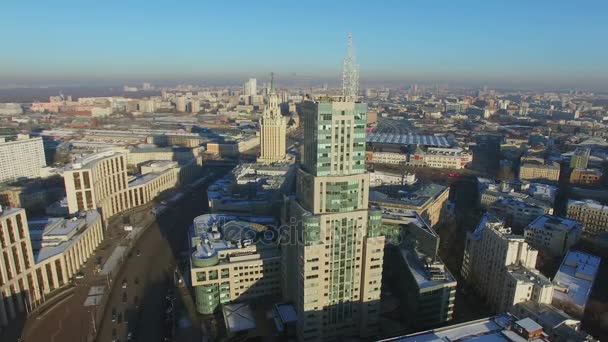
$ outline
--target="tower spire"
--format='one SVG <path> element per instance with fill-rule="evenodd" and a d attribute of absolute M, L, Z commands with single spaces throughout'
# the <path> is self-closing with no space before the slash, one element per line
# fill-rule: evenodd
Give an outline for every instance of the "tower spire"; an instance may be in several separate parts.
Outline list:
<path fill-rule="evenodd" d="M 351 102 L 356 102 L 358 97 L 359 85 L 359 67 L 357 63 L 352 40 L 352 33 L 349 33 L 348 38 L 348 45 L 346 57 L 344 59 L 343 64 L 342 77 L 343 95 L 344 101 Z"/>
<path fill-rule="evenodd" d="M 271 77 L 270 92 L 273 93 L 275 92 L 274 81 L 274 72 L 271 72 Z"/>

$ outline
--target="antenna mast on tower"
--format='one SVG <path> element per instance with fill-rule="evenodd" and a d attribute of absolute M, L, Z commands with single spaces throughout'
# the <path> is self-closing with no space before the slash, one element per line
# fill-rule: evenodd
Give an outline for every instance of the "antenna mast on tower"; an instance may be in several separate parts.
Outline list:
<path fill-rule="evenodd" d="M 348 45 L 347 54 L 343 62 L 343 73 L 342 78 L 343 86 L 343 95 L 344 101 L 351 102 L 356 102 L 358 98 L 359 86 L 359 67 L 357 63 L 352 40 L 352 35 L 353 34 L 349 33 L 348 38 Z"/>

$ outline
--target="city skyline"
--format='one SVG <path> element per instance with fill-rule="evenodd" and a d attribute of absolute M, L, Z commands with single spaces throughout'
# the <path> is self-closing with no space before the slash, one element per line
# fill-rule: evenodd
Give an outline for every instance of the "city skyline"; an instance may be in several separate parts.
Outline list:
<path fill-rule="evenodd" d="M 445 1 L 431 3 L 386 1 L 383 6 L 366 7 L 360 2 L 326 4 L 314 1 L 304 9 L 300 4 L 279 2 L 251 8 L 245 3 L 235 6 L 222 3 L 204 4 L 188 1 L 169 6 L 139 2 L 122 3 L 120 8 L 97 4 L 83 5 L 73 1 L 65 0 L 54 3 L 52 8 L 34 1 L 14 2 L 0 5 L 7 18 L 0 25 L 8 48 L 0 58 L 1 85 L 49 82 L 99 82 L 141 80 L 230 80 L 261 76 L 273 71 L 287 79 L 323 77 L 338 80 L 340 54 L 345 46 L 344 37 L 352 31 L 358 49 L 359 63 L 366 66 L 361 75 L 362 82 L 447 82 L 520 86 L 573 87 L 603 90 L 608 79 L 607 65 L 608 48 L 600 44 L 608 27 L 599 14 L 605 13 L 606 5 L 599 3 L 582 6 L 544 1 L 529 3 L 516 1 L 505 4 L 476 3 L 472 7 Z"/>

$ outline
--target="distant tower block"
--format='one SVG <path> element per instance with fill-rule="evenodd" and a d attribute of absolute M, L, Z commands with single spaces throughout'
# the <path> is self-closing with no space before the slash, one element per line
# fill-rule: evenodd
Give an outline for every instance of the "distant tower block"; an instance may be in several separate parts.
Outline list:
<path fill-rule="evenodd" d="M 274 85 L 273 74 L 271 74 L 271 87 L 267 105 L 260 120 L 260 140 L 261 152 L 257 163 L 270 164 L 286 160 L 286 134 L 287 118 L 281 115 L 279 104 L 279 99 Z"/>

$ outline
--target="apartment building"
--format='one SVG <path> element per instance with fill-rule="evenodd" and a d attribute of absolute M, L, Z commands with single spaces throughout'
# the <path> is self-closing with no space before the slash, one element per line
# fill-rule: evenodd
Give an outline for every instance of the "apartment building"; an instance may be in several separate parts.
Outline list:
<path fill-rule="evenodd" d="M 401 164 L 405 164 L 407 160 L 407 156 L 403 153 L 397 152 L 372 152 L 371 163 L 386 164 L 392 164 L 396 165 Z"/>
<path fill-rule="evenodd" d="M 13 181 L 22 178 L 37 178 L 41 176 L 41 171 L 46 165 L 43 143 L 41 138 L 30 138 L 26 135 L 19 135 L 16 140 L 9 141 L 4 138 L 0 137 L 0 182 Z"/>
<path fill-rule="evenodd" d="M 149 144 L 154 144 L 160 146 L 178 146 L 190 148 L 193 148 L 201 145 L 208 141 L 203 137 L 194 133 L 186 133 L 182 134 L 156 134 L 146 137 L 146 142 Z"/>
<path fill-rule="evenodd" d="M 453 317 L 453 313 L 457 282 L 438 255 L 439 243 L 439 236 L 415 211 L 398 209 L 382 209 L 382 228 L 386 237 L 385 258 L 383 267 L 396 276 L 397 284 L 388 289 L 395 294 L 399 300 L 401 305 L 400 320 L 408 326 L 420 329 L 438 325 L 450 321 Z"/>
<path fill-rule="evenodd" d="M 530 223 L 524 230 L 524 236 L 527 242 L 534 248 L 551 256 L 564 256 L 568 251 L 579 239 L 582 232 L 582 225 L 578 222 L 574 220 L 550 215 L 542 215 Z"/>
<path fill-rule="evenodd" d="M 471 152 L 465 151 L 459 148 L 428 148 L 423 156 L 425 166 L 433 168 L 463 169 L 472 162 L 473 156 Z"/>
<path fill-rule="evenodd" d="M 569 251 L 563 259 L 558 271 L 553 279 L 555 289 L 552 304 L 577 318 L 582 318 L 596 278 L 602 259 L 593 255 L 577 251 Z"/>
<path fill-rule="evenodd" d="M 601 184 L 603 174 L 600 170 L 594 169 L 589 169 L 577 168 L 573 169 L 570 175 L 570 183 L 580 185 L 597 185 Z"/>
<path fill-rule="evenodd" d="M 519 179 L 522 180 L 539 181 L 543 181 L 558 182 L 560 175 L 560 167 L 559 163 L 555 162 L 549 163 L 541 163 L 530 161 L 522 161 L 519 172 Z"/>
<path fill-rule="evenodd" d="M 588 234 L 593 234 L 593 235 L 608 231 L 608 207 L 592 200 L 585 200 L 581 201 L 575 200 L 569 200 L 567 207 L 567 217 L 583 223 L 583 231 Z"/>
<path fill-rule="evenodd" d="M 68 284 L 103 239 L 103 229 L 100 215 L 94 211 L 83 213 L 82 217 L 69 220 L 58 218 L 34 221 L 29 225 L 23 208 L 5 208 L 0 211 L 0 327 L 6 325 L 21 312 L 28 312 L 45 301 L 46 295 Z"/>
<path fill-rule="evenodd" d="M 64 171 L 64 179 L 69 214 L 89 210 L 100 210 L 104 220 L 128 209 L 148 203 L 162 192 L 168 190 L 195 178 L 198 167 L 197 159 L 193 159 L 188 163 L 181 165 L 174 162 L 165 161 L 151 162 L 144 164 L 142 174 L 128 181 L 126 154 L 110 151 L 96 154 L 82 158 L 71 164 L 69 168 Z"/>
<path fill-rule="evenodd" d="M 127 164 L 130 166 L 137 167 L 145 162 L 154 161 L 176 161 L 180 163 L 186 162 L 194 158 L 200 159 L 200 155 L 205 151 L 203 145 L 191 148 L 181 147 L 138 147 L 129 149 L 127 156 Z"/>
<path fill-rule="evenodd" d="M 551 185 L 518 180 L 504 181 L 497 184 L 482 178 L 478 178 L 480 197 L 480 206 L 485 209 L 489 209 L 490 205 L 499 200 L 507 198 L 513 198 L 528 202 L 538 206 L 545 207 L 549 210 L 554 206 L 555 199 L 557 192 L 557 187 Z"/>
<path fill-rule="evenodd" d="M 221 304 L 244 300 L 253 301 L 257 299 L 270 298 L 278 299 L 281 295 L 281 253 L 276 242 L 264 240 L 262 236 L 267 227 L 261 224 L 240 220 L 236 216 L 217 214 L 208 214 L 195 217 L 191 231 L 191 277 L 196 299 L 197 311 L 202 314 L 211 314 L 217 311 Z"/>
<path fill-rule="evenodd" d="M 104 219 L 129 208 L 127 197 L 128 180 L 126 155 L 112 151 L 108 151 L 81 158 L 70 165 L 63 173 L 69 213 L 72 214 L 81 211 L 100 209 Z"/>
<path fill-rule="evenodd" d="M 523 236 L 514 234 L 499 218 L 492 214 L 485 214 L 474 232 L 467 233 L 467 237 L 461 272 L 463 277 L 485 300 L 492 308 L 498 312 L 508 311 L 512 306 L 520 302 L 531 300 L 541 303 L 551 303 L 553 288 L 551 281 L 538 272 L 535 268 L 538 251 L 528 245 Z"/>
<path fill-rule="evenodd" d="M 518 198 L 511 197 L 499 200 L 493 203 L 489 206 L 488 211 L 496 214 L 505 221 L 505 224 L 519 231 L 525 227 L 540 216 L 553 213 L 553 208 L 547 206 L 542 204 L 537 204 L 533 201 L 523 200 Z"/>
<path fill-rule="evenodd" d="M 591 149 L 589 148 L 577 148 L 573 153 L 570 160 L 570 168 L 572 169 L 576 169 L 580 168 L 584 169 L 588 167 L 588 165 L 591 153 Z"/>

